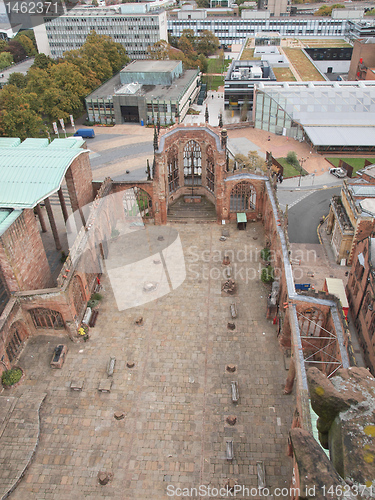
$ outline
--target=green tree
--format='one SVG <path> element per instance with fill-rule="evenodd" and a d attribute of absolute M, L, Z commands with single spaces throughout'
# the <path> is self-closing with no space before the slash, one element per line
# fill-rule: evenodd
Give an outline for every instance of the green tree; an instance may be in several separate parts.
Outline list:
<path fill-rule="evenodd" d="M 209 30 L 203 30 L 197 41 L 196 45 L 196 49 L 198 53 L 202 53 L 206 56 L 210 55 L 216 52 L 220 45 L 219 39 Z"/>
<path fill-rule="evenodd" d="M 29 101 L 36 98 L 36 94 L 27 94 L 16 87 L 12 85 L 6 85 L 0 93 L 0 135 L 10 137 L 18 137 L 22 140 L 28 137 L 33 137 L 46 136 L 43 132 L 45 128 L 41 117 L 36 114 L 31 108 Z"/>
<path fill-rule="evenodd" d="M 37 52 L 31 39 L 25 35 L 20 35 L 22 36 L 17 37 L 17 41 L 21 44 L 25 51 L 28 57 L 29 56 L 33 56 L 37 54 Z"/>
<path fill-rule="evenodd" d="M 341 8 L 345 8 L 345 6 L 341 4 L 334 4 L 331 6 L 325 5 L 321 6 L 318 10 L 314 12 L 314 16 L 331 16 L 333 8 L 334 9 Z"/>
<path fill-rule="evenodd" d="M 198 8 L 203 8 L 207 9 L 210 8 L 210 1 L 208 0 L 198 0 L 196 1 Z"/>
<path fill-rule="evenodd" d="M 289 164 L 295 167 L 300 167 L 300 165 L 296 154 L 295 151 L 289 151 L 287 154 L 286 159 Z"/>
<path fill-rule="evenodd" d="M 178 45 L 178 49 L 182 51 L 186 57 L 193 60 L 197 58 L 197 53 L 194 49 L 194 47 L 190 40 L 187 36 L 183 35 L 182 35 L 179 40 Z"/>
<path fill-rule="evenodd" d="M 46 69 L 56 63 L 51 57 L 47 56 L 43 53 L 40 53 L 35 56 L 34 62 L 31 68 L 35 68 Z"/>
<path fill-rule="evenodd" d="M 7 84 L 9 85 L 13 85 L 18 88 L 21 89 L 25 88 L 27 85 L 27 76 L 22 73 L 18 72 L 15 72 L 11 74 L 10 73 Z"/>
<path fill-rule="evenodd" d="M 10 66 L 13 62 L 13 55 L 8 52 L 1 52 L 0 55 L 0 70 Z"/>
<path fill-rule="evenodd" d="M 186 37 L 192 45 L 195 51 L 196 47 L 197 37 L 196 38 L 195 33 L 193 29 L 184 29 L 181 35 L 182 36 Z"/>
<path fill-rule="evenodd" d="M 204 54 L 199 54 L 198 58 L 198 62 L 200 70 L 203 73 L 207 73 L 208 65 L 208 61 Z"/>

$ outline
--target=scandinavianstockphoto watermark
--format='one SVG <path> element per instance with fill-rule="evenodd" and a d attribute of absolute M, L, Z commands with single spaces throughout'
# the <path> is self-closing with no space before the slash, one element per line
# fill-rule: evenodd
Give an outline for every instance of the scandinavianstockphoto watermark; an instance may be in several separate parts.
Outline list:
<path fill-rule="evenodd" d="M 267 251 L 267 259 L 263 258 L 266 256 L 263 249 L 255 249 L 245 245 L 240 249 L 236 250 L 230 249 L 213 250 L 213 251 L 207 249 L 202 251 L 196 246 L 190 246 L 185 251 L 185 259 L 187 274 L 187 278 L 194 280 L 222 280 L 227 279 L 227 266 L 223 266 L 223 261 L 226 256 L 229 259 L 231 271 L 231 278 L 235 280 L 242 281 L 247 284 L 260 278 L 262 271 L 265 267 L 270 266 L 269 271 L 273 279 L 280 279 L 282 272 L 280 264 L 282 262 L 283 256 L 281 252 L 277 252 L 271 249 Z M 303 267 L 298 267 L 302 264 L 309 264 L 312 268 L 318 259 L 315 250 L 297 250 L 291 257 L 291 262 L 296 264 L 293 268 L 293 279 L 300 280 L 306 277 Z"/>
<path fill-rule="evenodd" d="M 278 487 L 274 488 L 250 487 L 243 485 L 236 484 L 231 489 L 229 486 L 217 487 L 209 485 L 199 485 L 198 487 L 184 488 L 174 486 L 176 485 L 169 484 L 167 487 L 167 496 L 171 498 L 178 498 L 182 497 L 195 498 L 221 498 L 219 499 L 240 497 L 245 498 L 266 498 L 272 495 L 276 498 L 291 498 L 293 494 L 296 499 L 300 496 L 301 492 L 299 488 Z"/>

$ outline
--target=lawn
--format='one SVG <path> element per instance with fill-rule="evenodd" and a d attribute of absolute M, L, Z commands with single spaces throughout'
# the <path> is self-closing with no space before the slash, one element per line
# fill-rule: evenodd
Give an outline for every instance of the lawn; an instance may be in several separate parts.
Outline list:
<path fill-rule="evenodd" d="M 207 84 L 207 91 L 210 90 L 218 90 L 219 87 L 224 85 L 224 77 L 218 76 L 204 75 L 202 78 L 202 82 L 206 84 Z"/>
<path fill-rule="evenodd" d="M 319 39 L 301 39 L 301 41 L 305 46 L 309 48 L 322 47 L 326 48 L 329 47 L 337 47 L 339 48 L 352 47 L 352 45 L 342 39 L 326 39 L 323 38 Z"/>
<path fill-rule="evenodd" d="M 355 176 L 357 171 L 362 169 L 363 167 L 364 169 L 365 158 L 356 158 L 333 157 L 329 157 L 325 159 L 330 162 L 335 166 L 338 167 L 339 165 L 339 161 L 342 160 L 347 163 L 353 167 L 353 174 L 351 175 Z M 375 158 L 366 158 L 368 160 L 373 163 L 375 163 Z"/>
<path fill-rule="evenodd" d="M 287 162 L 286 158 L 277 158 L 277 161 L 283 166 L 284 170 L 283 177 L 286 178 L 295 177 L 300 175 L 300 169 L 298 169 L 293 166 Z M 307 173 L 303 168 L 302 170 L 302 176 L 308 175 L 307 174 Z"/>
<path fill-rule="evenodd" d="M 293 74 L 289 68 L 275 67 L 274 66 L 273 71 L 277 80 L 277 81 L 281 82 L 296 81 L 296 79 Z"/>
<path fill-rule="evenodd" d="M 245 48 L 242 53 L 241 56 L 240 60 L 259 60 L 262 58 L 258 57 L 254 57 L 254 48 Z"/>
<path fill-rule="evenodd" d="M 289 48 L 284 48 L 284 51 L 287 57 L 301 77 L 302 81 L 325 81 L 322 75 L 318 71 L 315 67 L 306 56 L 301 49 Z"/>
<path fill-rule="evenodd" d="M 208 61 L 208 66 L 207 73 L 217 74 L 221 74 L 223 71 L 223 62 L 222 58 L 209 58 Z M 225 73 L 227 69 L 232 61 L 231 59 L 225 59 L 224 62 L 224 71 Z"/>

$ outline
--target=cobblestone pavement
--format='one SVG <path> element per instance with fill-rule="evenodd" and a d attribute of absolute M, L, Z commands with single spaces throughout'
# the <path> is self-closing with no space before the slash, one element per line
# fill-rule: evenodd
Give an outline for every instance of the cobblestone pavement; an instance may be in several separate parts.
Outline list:
<path fill-rule="evenodd" d="M 62 337 L 41 335 L 30 339 L 18 363 L 27 371 L 24 383 L 8 394 L 15 398 L 28 391 L 48 393 L 40 411 L 41 435 L 35 456 L 23 479 L 9 498 L 16 500 L 78 499 L 159 500 L 170 498 L 177 487 L 186 488 L 204 486 L 221 487 L 229 477 L 248 487 L 258 488 L 257 461 L 264 462 L 267 487 L 289 487 L 291 476 L 291 459 L 286 455 L 288 431 L 291 425 L 295 396 L 283 396 L 283 389 L 287 373 L 273 323 L 265 319 L 267 288 L 259 281 L 259 253 L 265 242 L 261 223 L 249 224 L 246 231 L 238 231 L 234 225 L 229 225 L 230 237 L 220 242 L 222 226 L 214 224 L 176 224 L 184 248 L 187 276 L 183 284 L 168 295 L 135 308 L 119 311 L 114 306 L 114 297 L 108 277 L 103 276 L 104 291 L 97 322 L 88 342 L 74 343 L 64 339 L 69 349 L 63 369 L 51 369 L 49 365 L 55 345 L 61 343 Z M 238 295 L 229 297 L 222 294 L 224 251 L 229 251 L 233 275 L 238 285 Z M 98 393 L 99 381 L 107 379 L 106 366 L 111 355 L 116 357 L 111 393 Z M 231 302 L 236 302 L 238 311 L 234 330 L 227 329 Z M 238 381 L 240 402 L 235 406 L 231 399 L 231 381 Z M 229 438 L 234 440 L 234 460 L 226 460 L 226 442 Z M 99 470 L 114 474 L 109 483 L 103 486 L 98 481 Z M 71 391 L 71 380 L 84 379 L 83 391 Z M 228 415 L 237 416 L 237 423 L 232 427 L 225 422 Z M 125 418 L 119 421 L 114 418 L 114 411 L 125 412 Z M 233 374 L 225 371 L 228 364 L 235 364 L 236 370 Z M 144 321 L 141 327 L 134 323 L 141 315 Z M 136 363 L 132 369 L 127 363 Z"/>

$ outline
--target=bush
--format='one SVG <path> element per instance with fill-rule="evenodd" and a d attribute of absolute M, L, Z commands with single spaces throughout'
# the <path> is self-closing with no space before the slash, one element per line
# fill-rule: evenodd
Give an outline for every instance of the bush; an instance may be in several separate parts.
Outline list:
<path fill-rule="evenodd" d="M 265 268 L 262 269 L 261 274 L 261 281 L 264 283 L 268 284 L 274 282 L 273 269 L 270 265 Z"/>
<path fill-rule="evenodd" d="M 14 368 L 3 372 L 2 377 L 2 384 L 5 386 L 11 386 L 17 383 L 21 379 L 22 375 L 22 370 L 18 368 Z"/>
<path fill-rule="evenodd" d="M 89 299 L 98 301 L 102 300 L 103 296 L 99 293 L 94 293 L 91 297 L 91 298 Z"/>
<path fill-rule="evenodd" d="M 261 250 L 261 258 L 265 261 L 269 261 L 271 256 L 271 251 L 267 248 L 265 248 Z"/>

